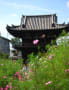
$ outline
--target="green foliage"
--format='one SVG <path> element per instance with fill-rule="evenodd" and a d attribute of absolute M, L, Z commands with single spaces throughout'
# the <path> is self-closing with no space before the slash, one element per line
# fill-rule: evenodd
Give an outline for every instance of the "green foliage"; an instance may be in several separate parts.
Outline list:
<path fill-rule="evenodd" d="M 51 40 L 51 45 L 55 45 L 56 44 L 56 40 Z"/>
<path fill-rule="evenodd" d="M 50 47 L 50 44 L 49 44 L 45 46 L 45 48 L 47 51 Z"/>
<path fill-rule="evenodd" d="M 12 90 L 68 90 L 69 88 L 69 45 L 67 41 L 65 44 L 65 40 L 61 45 L 58 46 L 54 45 L 50 45 L 52 46 L 48 45 L 46 46 L 47 52 L 43 53 L 45 55 L 41 55 L 43 54 L 39 52 L 37 55 L 33 55 L 35 54 L 33 53 L 28 56 L 29 64 L 27 67 L 27 70 L 22 72 L 19 70 L 22 70 L 22 60 L 17 60 L 19 61 L 14 62 L 10 60 L 6 60 L 2 59 L 0 61 L 0 87 L 4 87 L 11 82 L 12 84 Z M 19 72 L 22 77 L 23 81 L 19 80 L 18 78 L 14 79 L 14 74 L 17 72 Z M 7 76 L 6 77 L 4 80 L 3 76 Z"/>
<path fill-rule="evenodd" d="M 9 84 L 9 82 L 13 83 L 15 81 L 19 81 L 14 79 L 14 75 L 15 73 L 20 71 L 20 68 L 21 70 L 23 66 L 22 66 L 21 62 L 17 61 L 15 62 L 11 60 L 7 59 L 0 59 L 0 87 L 6 88 L 4 87 Z M 5 77 L 5 78 L 2 77 L 6 76 Z M 13 84 L 13 86 L 14 86 L 14 85 Z"/>
<path fill-rule="evenodd" d="M 69 54 L 68 56 L 69 50 L 69 46 L 64 44 L 63 42 L 62 45 L 57 46 L 53 46 L 55 45 L 49 47 L 48 45 L 48 51 L 46 55 L 46 56 L 39 58 L 38 54 L 37 56 L 31 55 L 29 55 L 33 57 L 30 57 L 31 59 L 30 66 L 31 70 L 32 68 L 34 72 L 34 75 L 31 75 L 32 81 L 33 81 L 36 83 L 34 84 L 35 90 L 59 90 L 57 89 L 62 90 L 67 90 L 68 88 L 69 79 L 68 81 L 69 76 L 69 72 L 65 72 L 65 70 L 69 68 L 69 62 L 68 64 L 69 60 Z M 49 81 L 53 82 L 47 85 L 45 85 L 46 82 L 50 82 Z M 52 60 L 51 57 L 49 60 L 49 58 L 52 54 L 53 56 Z M 32 65 L 33 63 L 33 66 L 31 66 Z"/>
<path fill-rule="evenodd" d="M 65 30 L 63 30 L 60 35 L 61 36 L 65 36 L 67 34 Z"/>
<path fill-rule="evenodd" d="M 1 52 L 0 53 L 0 58 L 8 58 L 8 55 Z"/>
<path fill-rule="evenodd" d="M 19 38 L 15 38 L 17 37 L 13 38 L 12 37 L 11 42 L 14 48 L 14 45 L 21 45 L 22 43 L 21 39 Z"/>

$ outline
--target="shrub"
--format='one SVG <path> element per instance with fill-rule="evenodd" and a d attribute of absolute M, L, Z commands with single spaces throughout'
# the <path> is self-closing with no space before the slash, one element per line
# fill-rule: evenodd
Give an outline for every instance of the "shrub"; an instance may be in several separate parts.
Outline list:
<path fill-rule="evenodd" d="M 8 58 L 8 55 L 1 52 L 0 53 L 0 58 Z"/>

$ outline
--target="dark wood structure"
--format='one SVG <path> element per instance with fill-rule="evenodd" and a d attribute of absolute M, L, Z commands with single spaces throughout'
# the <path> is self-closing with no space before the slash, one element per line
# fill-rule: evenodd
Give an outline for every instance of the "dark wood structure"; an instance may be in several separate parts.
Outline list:
<path fill-rule="evenodd" d="M 37 46 L 38 45 L 40 45 L 41 48 L 44 48 L 46 44 L 50 43 L 52 39 L 55 39 L 62 31 L 64 28 L 67 32 L 69 29 L 69 25 L 67 24 L 57 24 L 57 18 L 56 14 L 51 14 L 53 15 L 43 15 L 29 16 L 22 16 L 21 20 L 21 24 L 19 26 L 15 26 L 15 25 L 10 26 L 6 25 L 8 26 L 6 27 L 9 33 L 16 37 L 22 38 L 22 45 L 20 46 L 16 46 L 16 48 L 22 50 L 22 54 L 24 58 L 27 57 L 28 54 L 32 52 L 37 52 Z M 37 45 L 33 44 L 33 40 L 35 40 L 38 39 L 39 41 Z M 24 62 L 25 64 L 25 61 Z"/>

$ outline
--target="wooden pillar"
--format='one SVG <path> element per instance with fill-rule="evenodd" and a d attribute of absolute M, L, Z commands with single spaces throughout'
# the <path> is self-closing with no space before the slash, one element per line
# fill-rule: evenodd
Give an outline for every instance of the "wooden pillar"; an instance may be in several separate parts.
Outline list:
<path fill-rule="evenodd" d="M 27 55 L 26 48 L 23 48 L 23 44 L 25 41 L 22 37 L 22 54 L 23 62 L 26 66 L 27 62 Z"/>
<path fill-rule="evenodd" d="M 23 62 L 26 66 L 27 63 L 27 54 L 25 49 L 23 48 L 22 50 L 22 54 Z"/>

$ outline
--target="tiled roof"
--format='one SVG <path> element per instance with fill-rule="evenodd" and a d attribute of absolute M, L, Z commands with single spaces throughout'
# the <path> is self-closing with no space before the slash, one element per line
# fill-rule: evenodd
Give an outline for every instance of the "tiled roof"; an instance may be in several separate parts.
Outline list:
<path fill-rule="evenodd" d="M 51 29 L 52 27 L 53 22 L 55 24 L 57 24 L 57 18 L 56 14 L 52 14 L 54 15 L 45 15 L 31 16 L 22 16 L 21 20 L 21 24 L 22 28 L 26 29 L 27 30 L 34 30 L 47 29 Z"/>
<path fill-rule="evenodd" d="M 55 29 L 53 30 L 57 29 L 61 29 L 66 27 L 66 24 L 57 24 L 57 18 L 56 14 L 52 14 L 50 15 L 41 15 L 29 16 L 25 16 L 23 15 L 21 19 L 21 24 L 18 26 L 16 26 L 12 25 L 12 27 L 8 26 L 7 29 L 14 30 L 21 30 L 19 31 L 24 30 L 48 30 Z"/>

